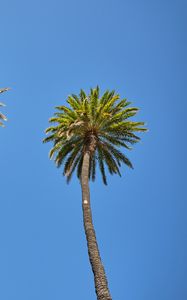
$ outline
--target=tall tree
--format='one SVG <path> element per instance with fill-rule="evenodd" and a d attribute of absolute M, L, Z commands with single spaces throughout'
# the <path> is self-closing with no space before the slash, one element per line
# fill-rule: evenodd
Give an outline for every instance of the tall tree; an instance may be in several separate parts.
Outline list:
<path fill-rule="evenodd" d="M 7 119 L 5 115 L 0 112 L 0 120 L 1 120 L 6 121 Z M 1 88 L 0 91 L 0 93 L 2 93 L 9 90 L 9 88 Z M 4 127 L 4 124 L 0 121 L 0 126 Z M 2 103 L 0 103 L 0 106 L 6 106 Z"/>
<path fill-rule="evenodd" d="M 98 300 L 111 300 L 111 297 L 104 268 L 101 260 L 92 219 L 90 200 L 89 179 L 95 180 L 96 174 L 96 165 L 98 162 L 104 184 L 107 184 L 105 168 L 106 166 L 110 174 L 117 174 L 121 176 L 119 168 L 123 163 L 128 167 L 133 168 L 132 164 L 125 154 L 118 149 L 121 147 L 127 150 L 131 149 L 131 145 L 136 143 L 141 139 L 134 133 L 147 131 L 143 122 L 130 121 L 129 118 L 135 116 L 138 110 L 136 107 L 129 107 L 130 102 L 125 99 L 120 99 L 120 96 L 113 91 L 107 90 L 100 98 L 99 91 L 99 86 L 94 89 L 91 89 L 88 95 L 81 89 L 79 96 L 72 94 L 67 100 L 69 107 L 61 105 L 55 108 L 59 109 L 49 121 L 57 124 L 46 129 L 46 134 L 50 133 L 50 135 L 44 139 L 44 142 L 52 141 L 54 144 L 49 154 L 50 158 L 54 158 L 57 168 L 64 164 L 64 169 L 63 173 L 69 182 L 74 171 L 77 170 L 77 175 L 81 185 L 82 191 L 82 198 L 83 220 L 88 249 L 89 258 L 94 276 L 96 294 Z"/>

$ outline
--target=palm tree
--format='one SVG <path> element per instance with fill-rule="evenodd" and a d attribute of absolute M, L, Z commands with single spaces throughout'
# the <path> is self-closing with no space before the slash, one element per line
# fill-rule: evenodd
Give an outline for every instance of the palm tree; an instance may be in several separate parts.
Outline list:
<path fill-rule="evenodd" d="M 113 91 L 106 91 L 100 98 L 99 93 L 99 87 L 92 89 L 88 95 L 82 90 L 78 96 L 73 94 L 68 97 L 67 101 L 70 107 L 62 106 L 55 107 L 59 109 L 49 121 L 57 124 L 46 129 L 46 134 L 51 134 L 43 140 L 46 142 L 52 141 L 54 144 L 49 154 L 50 158 L 54 158 L 57 168 L 64 164 L 64 169 L 63 173 L 69 182 L 75 169 L 82 188 L 82 205 L 84 226 L 88 249 L 89 258 L 94 276 L 96 294 L 98 300 L 112 300 L 109 290 L 105 271 L 101 260 L 92 219 L 90 200 L 89 181 L 91 178 L 94 182 L 96 175 L 96 165 L 98 162 L 104 184 L 107 184 L 105 168 L 107 166 L 110 174 L 117 174 L 121 176 L 119 168 L 122 163 L 131 168 L 133 168 L 132 164 L 125 154 L 116 148 L 123 147 L 126 149 L 131 149 L 130 145 L 133 145 L 141 139 L 134 133 L 146 131 L 143 122 L 129 121 L 129 118 L 135 116 L 138 110 L 136 107 L 128 107 L 130 103 L 125 99 L 120 99 L 120 96 Z"/>
<path fill-rule="evenodd" d="M 0 120 L 2 120 L 6 121 L 7 119 L 5 115 L 3 115 L 0 111 Z M 9 90 L 9 88 L 1 88 L 0 91 L 0 93 L 2 93 Z M 1 121 L 0 124 L 0 126 L 4 127 L 4 125 Z M 6 106 L 2 103 L 0 103 L 0 106 Z"/>

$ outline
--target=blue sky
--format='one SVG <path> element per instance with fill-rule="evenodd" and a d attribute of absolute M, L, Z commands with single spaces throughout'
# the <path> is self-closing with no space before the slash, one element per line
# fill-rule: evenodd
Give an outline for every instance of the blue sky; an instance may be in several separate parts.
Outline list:
<path fill-rule="evenodd" d="M 134 171 L 123 168 L 123 177 L 110 177 L 108 188 L 102 184 L 100 177 L 91 187 L 93 216 L 102 258 L 104 262 L 113 299 L 144 300 L 187 300 L 186 278 L 187 274 L 186 203 L 186 108 L 186 25 L 186 1 L 111 0 L 79 1 L 72 0 L 68 1 L 52 0 L 15 1 L 5 0 L 1 5 L 0 31 L 1 35 L 1 68 L 0 87 L 10 86 L 13 90 L 1 95 L 1 101 L 8 105 L 2 111 L 9 117 L 5 128 L 0 128 L 1 142 L 0 152 L 1 186 L 0 215 L 0 298 L 4 300 L 52 300 L 68 299 L 95 300 L 95 296 L 92 274 L 90 269 L 82 223 L 81 200 L 80 185 L 75 177 L 69 186 L 48 156 L 50 145 L 42 145 L 45 129 L 56 105 L 64 104 L 68 93 L 78 93 L 80 88 L 88 89 L 99 84 L 103 92 L 107 88 L 116 90 L 122 97 L 126 97 L 141 109 L 136 119 L 146 121 L 150 131 L 142 136 L 142 142 L 128 154 L 134 165 Z"/>

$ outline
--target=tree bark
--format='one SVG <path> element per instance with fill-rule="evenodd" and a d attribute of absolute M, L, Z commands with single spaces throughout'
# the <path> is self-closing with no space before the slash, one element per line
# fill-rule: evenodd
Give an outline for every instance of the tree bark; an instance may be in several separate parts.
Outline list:
<path fill-rule="evenodd" d="M 90 201 L 89 178 L 88 179 L 89 169 L 90 153 L 88 150 L 84 155 L 83 161 L 81 178 L 82 196 L 82 200 L 83 218 L 85 233 L 87 241 L 88 253 L 90 262 L 94 276 L 95 288 L 98 300 L 112 300 L 109 290 L 107 280 L 105 273 L 104 267 L 103 267 L 99 251 L 94 228 L 92 220 L 92 217 Z"/>

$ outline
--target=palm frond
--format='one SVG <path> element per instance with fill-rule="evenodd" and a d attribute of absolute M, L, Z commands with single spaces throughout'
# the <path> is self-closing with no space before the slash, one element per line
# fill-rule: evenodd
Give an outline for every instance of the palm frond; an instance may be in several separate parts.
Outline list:
<path fill-rule="evenodd" d="M 97 148 L 98 156 L 99 167 L 100 169 L 103 181 L 104 184 L 107 185 L 107 180 L 105 170 L 103 159 L 104 159 L 103 154 L 101 150 L 102 149 Z"/>
<path fill-rule="evenodd" d="M 7 117 L 3 114 L 0 112 L 0 120 L 7 121 Z M 7 91 L 11 89 L 9 88 L 0 88 L 0 93 L 6 92 Z M 1 121 L 0 123 L 0 126 L 3 127 L 4 127 L 4 125 Z M 5 106 L 5 104 L 1 103 L 0 102 L 0 106 Z"/>
<path fill-rule="evenodd" d="M 67 175 L 66 173 L 67 179 L 67 183 L 69 183 L 76 168 L 78 163 L 79 163 L 82 157 L 82 153 L 79 153 L 75 159 L 72 165 L 71 169 Z"/>
<path fill-rule="evenodd" d="M 92 174 L 91 173 L 92 179 L 92 181 L 95 181 L 96 175 L 96 160 L 95 153 L 93 157 L 92 155 L 92 165 L 91 172 Z"/>
<path fill-rule="evenodd" d="M 67 160 L 64 165 L 64 171 L 63 175 L 69 176 L 67 175 L 70 173 L 73 166 L 75 160 L 78 154 L 79 153 L 80 153 L 82 148 L 81 145 L 82 147 L 82 142 L 80 142 L 75 145 L 77 146 L 74 146 L 73 151 L 72 150 L 71 154 Z"/>
<path fill-rule="evenodd" d="M 106 146 L 107 145 L 103 143 L 99 143 L 98 147 L 101 152 L 102 152 L 103 158 L 107 166 L 110 173 L 110 174 L 117 173 L 121 176 L 118 166 L 119 165 L 120 167 L 120 163 L 118 159 L 117 160 L 117 164 L 115 160 L 116 157 L 111 154 L 108 150 Z"/>

